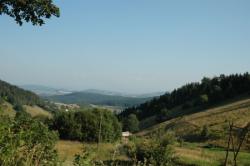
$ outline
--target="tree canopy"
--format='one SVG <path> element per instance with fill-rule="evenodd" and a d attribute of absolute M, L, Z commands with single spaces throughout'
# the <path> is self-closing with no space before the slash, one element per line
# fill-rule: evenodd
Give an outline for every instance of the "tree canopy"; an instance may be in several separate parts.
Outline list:
<path fill-rule="evenodd" d="M 79 111 L 73 112 L 57 112 L 54 117 L 51 127 L 53 130 L 57 130 L 60 136 L 60 138 L 70 140 L 74 140 L 90 142 L 113 142 L 119 139 L 121 135 L 121 126 L 118 120 L 114 114 L 107 110 L 94 109 L 94 110 Z"/>
<path fill-rule="evenodd" d="M 34 25 L 42 25 L 45 23 L 44 19 L 48 19 L 52 16 L 60 17 L 60 12 L 58 7 L 57 6 L 53 4 L 53 0 L 0 0 L 0 15 L 5 14 L 15 19 L 16 22 L 20 25 L 22 25 L 24 21 L 29 22 L 30 22 Z"/>
<path fill-rule="evenodd" d="M 127 117 L 129 118 L 124 119 L 123 124 L 123 130 L 125 131 L 129 131 L 134 133 L 135 132 L 139 131 L 139 120 L 138 120 L 136 115 L 135 114 L 131 114 Z"/>

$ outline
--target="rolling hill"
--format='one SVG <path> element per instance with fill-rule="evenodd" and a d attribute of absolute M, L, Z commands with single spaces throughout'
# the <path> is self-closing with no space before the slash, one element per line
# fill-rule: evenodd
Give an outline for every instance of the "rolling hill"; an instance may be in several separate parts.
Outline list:
<path fill-rule="evenodd" d="M 240 99 L 233 101 L 228 101 L 227 103 L 211 108 L 203 110 L 197 113 L 182 116 L 165 121 L 152 126 L 139 132 L 138 135 L 148 135 L 162 129 L 165 130 L 170 130 L 175 131 L 177 135 L 186 138 L 187 135 L 191 135 L 201 131 L 206 124 L 212 131 L 219 132 L 224 132 L 226 127 L 228 127 L 228 123 L 232 121 L 236 126 L 240 127 L 244 127 L 250 120 L 250 97 L 247 98 Z M 156 117 L 152 117 L 148 119 L 153 119 Z"/>
<path fill-rule="evenodd" d="M 95 91 L 85 91 L 81 92 L 75 92 L 70 94 L 62 95 L 50 96 L 46 98 L 56 102 L 60 102 L 68 104 L 73 104 L 71 103 L 82 105 L 90 104 L 99 105 L 115 106 L 126 107 L 131 107 L 145 102 L 151 99 L 152 99 L 152 97 L 144 98 L 130 97 L 114 95 L 115 94 L 102 94 L 98 93 Z"/>
<path fill-rule="evenodd" d="M 240 97 L 250 97 L 250 73 L 245 73 L 243 74 L 234 74 L 226 76 L 221 74 L 219 77 L 208 78 L 204 77 L 200 82 L 189 83 L 179 88 L 174 90 L 170 93 L 167 93 L 159 97 L 146 102 L 136 107 L 129 108 L 124 111 L 119 115 L 121 119 L 127 117 L 131 114 L 135 114 L 140 121 L 144 121 L 155 116 L 157 119 L 154 124 L 153 123 L 149 124 L 149 122 L 146 127 L 151 127 L 149 126 L 163 121 L 169 120 L 191 114 L 201 112 L 206 109 L 211 108 L 229 100 L 233 100 Z"/>
<path fill-rule="evenodd" d="M 34 93 L 23 89 L 16 86 L 0 80 L 0 114 L 3 115 L 7 115 L 11 117 L 15 117 L 16 111 L 23 111 L 23 110 L 30 114 L 33 117 L 41 115 L 49 117 L 51 117 L 51 113 L 46 110 L 50 110 L 50 104 L 46 102 L 37 95 Z"/>
<path fill-rule="evenodd" d="M 136 135 L 140 137 L 158 137 L 162 135 L 167 132 L 172 132 L 176 135 L 179 140 L 183 140 L 182 146 L 175 146 L 175 152 L 179 159 L 180 165 L 196 165 L 198 166 L 221 165 L 221 162 L 224 161 L 226 152 L 224 151 L 227 146 L 229 125 L 229 122 L 233 122 L 235 126 L 239 127 L 243 127 L 250 122 L 250 97 L 246 98 L 239 99 L 222 104 L 209 109 L 205 109 L 199 112 L 188 115 L 182 116 L 165 121 L 152 126 L 146 129 L 142 130 L 138 133 Z M 249 155 L 250 145 L 250 134 L 242 144 L 241 153 L 238 160 L 239 165 L 248 165 L 250 161 Z M 202 138 L 202 132 L 204 131 L 204 127 L 206 127 L 208 135 L 206 139 Z M 146 119 L 151 121 L 156 117 L 153 117 Z M 235 131 L 236 133 L 239 131 Z"/>

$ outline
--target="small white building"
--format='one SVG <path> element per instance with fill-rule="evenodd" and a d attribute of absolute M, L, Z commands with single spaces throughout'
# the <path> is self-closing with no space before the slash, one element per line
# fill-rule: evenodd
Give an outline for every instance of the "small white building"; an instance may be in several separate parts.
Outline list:
<path fill-rule="evenodd" d="M 124 138 L 131 136 L 133 134 L 128 131 L 125 132 L 122 132 L 122 137 L 126 137 Z"/>

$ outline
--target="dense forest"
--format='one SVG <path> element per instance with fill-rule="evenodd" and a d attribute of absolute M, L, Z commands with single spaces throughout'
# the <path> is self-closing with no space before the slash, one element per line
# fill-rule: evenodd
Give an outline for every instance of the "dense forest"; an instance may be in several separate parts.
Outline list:
<path fill-rule="evenodd" d="M 199 82 L 190 83 L 172 91 L 171 93 L 167 93 L 159 97 L 135 107 L 132 107 L 125 110 L 120 114 L 120 118 L 124 118 L 129 116 L 131 113 L 136 114 L 139 120 L 142 120 L 149 117 L 154 116 L 158 116 L 160 121 L 161 121 L 173 118 L 177 116 L 193 113 L 205 108 L 218 104 L 223 101 L 244 95 L 249 95 L 250 91 L 250 73 L 245 73 L 243 74 L 234 74 L 226 76 L 225 75 L 221 75 L 218 77 L 209 78 L 205 77 Z M 181 106 L 182 110 L 181 114 L 176 115 L 170 110 L 178 106 Z M 190 112 L 185 110 L 192 110 Z"/>

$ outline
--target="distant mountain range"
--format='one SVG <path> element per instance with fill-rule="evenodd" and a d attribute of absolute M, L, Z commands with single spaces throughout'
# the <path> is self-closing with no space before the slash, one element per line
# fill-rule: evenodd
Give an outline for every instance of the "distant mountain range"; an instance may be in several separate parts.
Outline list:
<path fill-rule="evenodd" d="M 89 89 L 87 90 L 81 91 L 87 93 L 92 93 L 105 95 L 118 96 L 128 97 L 139 98 L 147 98 L 159 96 L 164 94 L 164 92 L 155 92 L 151 93 L 137 94 L 126 93 L 118 92 L 103 90 L 93 89 Z"/>
<path fill-rule="evenodd" d="M 89 89 L 81 91 L 74 91 L 65 89 L 53 88 L 45 86 L 39 85 L 20 85 L 19 87 L 23 88 L 23 89 L 31 91 L 35 93 L 40 96 L 48 96 L 63 95 L 72 93 L 76 92 L 91 93 L 104 95 L 117 96 L 129 97 L 142 98 L 147 98 L 159 96 L 164 94 L 166 92 L 156 92 L 140 94 L 135 94 L 119 92 L 105 90 L 93 89 Z"/>
<path fill-rule="evenodd" d="M 55 102 L 59 102 L 69 104 L 90 105 L 92 104 L 97 105 L 115 106 L 124 107 L 130 107 L 138 105 L 152 99 L 154 97 L 160 96 L 160 95 L 164 94 L 163 92 L 159 92 L 143 94 L 131 94 L 111 91 L 94 89 L 90 89 L 82 91 L 71 91 L 69 90 L 52 88 L 44 86 L 36 85 L 25 85 L 19 87 L 23 87 L 22 88 L 33 92 L 44 98 L 51 100 Z"/>
<path fill-rule="evenodd" d="M 27 90 L 31 91 L 35 93 L 40 96 L 48 96 L 59 95 L 63 95 L 72 93 L 73 92 L 68 90 L 62 89 L 58 89 L 45 86 L 37 85 L 22 85 L 18 87 L 25 89 L 26 90 Z"/>
<path fill-rule="evenodd" d="M 73 104 L 84 105 L 88 104 L 101 105 L 112 106 L 127 107 L 131 107 L 137 105 L 138 105 L 152 99 L 152 97 L 143 98 L 131 97 L 121 96 L 112 94 L 103 94 L 91 92 L 82 91 L 84 92 L 75 92 L 68 94 L 64 95 L 60 95 L 48 96 L 46 98 L 55 102 L 59 102 L 69 104 Z"/>

